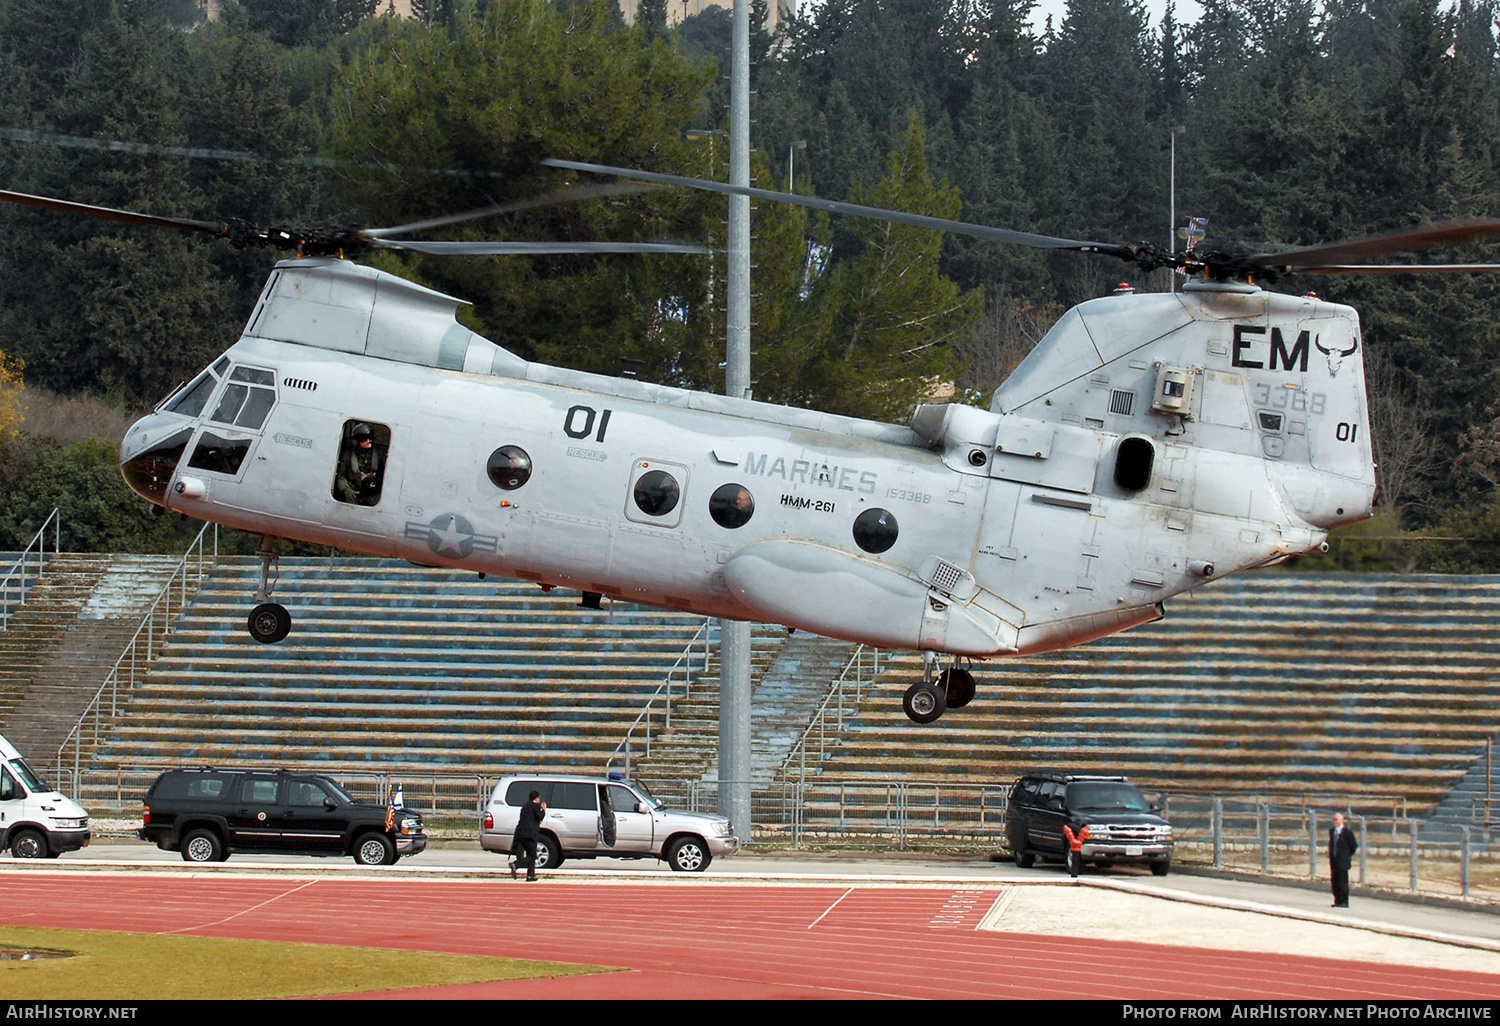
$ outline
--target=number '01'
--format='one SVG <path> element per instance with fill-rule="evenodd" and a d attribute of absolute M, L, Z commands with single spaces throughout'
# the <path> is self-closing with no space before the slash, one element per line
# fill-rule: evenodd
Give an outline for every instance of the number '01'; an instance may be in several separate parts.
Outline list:
<path fill-rule="evenodd" d="M 590 406 L 574 405 L 567 411 L 564 424 L 565 433 L 571 438 L 580 439 L 588 437 L 593 430 L 596 418 L 598 419 L 598 430 L 594 440 L 603 443 L 612 410 L 604 409 L 601 413 Z"/>

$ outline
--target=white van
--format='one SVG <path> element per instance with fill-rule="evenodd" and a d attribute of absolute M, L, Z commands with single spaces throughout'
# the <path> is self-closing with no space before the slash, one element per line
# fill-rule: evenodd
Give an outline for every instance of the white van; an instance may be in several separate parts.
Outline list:
<path fill-rule="evenodd" d="M 75 801 L 48 787 L 4 736 L 0 734 L 0 848 L 9 848 L 13 856 L 19 858 L 54 858 L 63 852 L 81 849 L 89 843 L 88 814 Z"/>

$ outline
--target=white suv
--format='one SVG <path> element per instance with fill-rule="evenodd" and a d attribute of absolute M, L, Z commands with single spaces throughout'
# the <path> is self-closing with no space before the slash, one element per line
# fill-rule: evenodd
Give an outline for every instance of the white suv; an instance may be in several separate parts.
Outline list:
<path fill-rule="evenodd" d="M 607 778 L 535 774 L 503 776 L 497 784 L 483 816 L 480 847 L 491 852 L 510 853 L 521 806 L 525 804 L 531 791 L 538 791 L 547 806 L 537 847 L 537 869 L 558 867 L 567 858 L 656 858 L 665 860 L 675 871 L 694 872 L 705 870 L 715 856 L 734 854 L 741 845 L 728 819 L 723 816 L 666 810 L 642 783 L 627 781 L 614 774 Z"/>

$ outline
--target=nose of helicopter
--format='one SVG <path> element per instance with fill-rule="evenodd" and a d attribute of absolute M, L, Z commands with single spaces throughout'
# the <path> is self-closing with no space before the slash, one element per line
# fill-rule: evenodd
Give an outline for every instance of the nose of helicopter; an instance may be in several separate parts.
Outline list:
<path fill-rule="evenodd" d="M 126 482 L 133 491 L 155 504 L 165 507 L 167 489 L 192 433 L 192 423 L 184 423 L 183 418 L 170 414 L 152 413 L 134 423 L 121 442 L 121 472 Z"/>

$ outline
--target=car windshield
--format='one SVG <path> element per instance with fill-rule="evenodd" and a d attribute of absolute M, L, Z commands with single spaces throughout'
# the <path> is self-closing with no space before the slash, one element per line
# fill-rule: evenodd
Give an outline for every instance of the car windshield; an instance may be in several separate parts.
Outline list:
<path fill-rule="evenodd" d="M 632 787 L 636 790 L 652 809 L 659 809 L 664 808 L 662 804 L 652 793 L 646 784 L 640 781 L 630 781 Z"/>
<path fill-rule="evenodd" d="M 31 792 L 45 792 L 50 790 L 40 776 L 22 759 L 15 759 L 11 764 L 20 779 Z"/>
<path fill-rule="evenodd" d="M 1141 812 L 1147 811 L 1147 803 L 1135 786 L 1120 782 L 1100 782 L 1096 783 L 1073 783 L 1068 785 L 1067 797 L 1069 808 L 1076 809 Z"/>
<path fill-rule="evenodd" d="M 315 778 L 330 791 L 333 795 L 346 804 L 354 804 L 354 799 L 334 782 L 329 778 L 321 776 Z"/>

